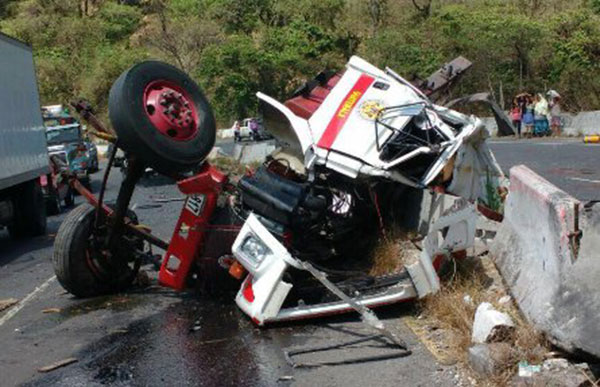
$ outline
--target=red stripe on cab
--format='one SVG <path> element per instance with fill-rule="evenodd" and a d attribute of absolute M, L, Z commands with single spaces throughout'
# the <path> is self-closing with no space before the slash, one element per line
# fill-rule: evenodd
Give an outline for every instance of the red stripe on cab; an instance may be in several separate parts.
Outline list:
<path fill-rule="evenodd" d="M 360 99 L 373 82 L 374 78 L 368 75 L 362 74 L 353 87 L 346 96 L 336 111 L 334 115 L 317 144 L 320 148 L 330 149 L 338 135 L 341 131 L 350 114 Z"/>

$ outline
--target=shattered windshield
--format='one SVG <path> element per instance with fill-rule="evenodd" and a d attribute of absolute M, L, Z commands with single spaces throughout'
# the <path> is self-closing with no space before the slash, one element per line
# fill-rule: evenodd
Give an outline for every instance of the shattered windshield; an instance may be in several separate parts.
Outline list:
<path fill-rule="evenodd" d="M 47 141 L 49 145 L 55 145 L 64 143 L 75 142 L 79 141 L 80 137 L 79 126 L 73 126 L 75 127 L 48 130 L 46 133 Z"/>

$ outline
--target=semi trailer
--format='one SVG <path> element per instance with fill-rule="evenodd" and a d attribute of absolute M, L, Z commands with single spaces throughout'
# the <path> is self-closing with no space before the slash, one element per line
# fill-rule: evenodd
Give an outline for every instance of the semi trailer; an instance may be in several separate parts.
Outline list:
<path fill-rule="evenodd" d="M 7 228 L 12 237 L 32 236 L 44 234 L 46 230 L 46 207 L 41 184 L 50 173 L 45 129 L 42 118 L 32 50 L 29 46 L 0 32 L 0 107 L 0 228 Z"/>

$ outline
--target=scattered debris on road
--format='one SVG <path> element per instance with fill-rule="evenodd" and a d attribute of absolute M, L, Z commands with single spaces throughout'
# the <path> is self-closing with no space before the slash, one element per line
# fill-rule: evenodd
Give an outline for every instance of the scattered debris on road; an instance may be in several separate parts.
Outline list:
<path fill-rule="evenodd" d="M 78 362 L 78 359 L 74 357 L 70 357 L 56 362 L 47 366 L 42 367 L 38 369 L 38 372 L 44 373 L 49 372 L 68 365 Z"/>
<path fill-rule="evenodd" d="M 479 344 L 503 341 L 513 333 L 515 326 L 510 316 L 505 313 L 497 311 L 489 302 L 483 302 L 476 309 L 473 325 L 472 334 L 472 343 Z"/>
<path fill-rule="evenodd" d="M 500 372 L 504 368 L 506 364 L 510 362 L 510 357 L 512 356 L 510 344 L 497 342 L 498 343 L 482 344 L 476 344 L 468 349 L 468 363 L 473 370 L 483 376 L 492 376 Z"/>
<path fill-rule="evenodd" d="M 8 298 L 10 299 L 6 299 L 0 300 L 0 311 L 7 309 L 16 304 L 20 301 L 19 300 L 14 298 Z"/>
<path fill-rule="evenodd" d="M 60 313 L 61 311 L 61 309 L 59 308 L 47 308 L 42 310 L 42 313 L 46 314 L 55 313 Z"/>

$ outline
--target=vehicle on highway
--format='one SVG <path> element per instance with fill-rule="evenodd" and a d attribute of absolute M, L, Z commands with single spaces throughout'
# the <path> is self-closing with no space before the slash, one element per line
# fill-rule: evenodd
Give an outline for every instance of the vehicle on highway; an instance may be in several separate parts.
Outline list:
<path fill-rule="evenodd" d="M 62 135 L 57 132 L 52 132 L 53 140 L 53 151 L 60 151 L 64 150 L 57 146 L 61 141 L 65 144 L 84 144 L 86 153 L 80 156 L 83 160 L 89 173 L 93 173 L 97 171 L 99 166 L 97 148 L 95 144 L 83 133 L 84 131 L 77 119 L 71 116 L 67 110 L 61 105 L 50 105 L 42 107 L 42 114 L 47 130 L 62 130 L 66 132 Z M 74 129 L 76 126 L 78 130 L 76 134 Z"/>
<path fill-rule="evenodd" d="M 81 124 L 74 118 L 65 113 L 60 104 L 42 108 L 44 120 L 46 127 L 46 135 L 48 147 L 48 152 L 50 156 L 56 156 L 69 166 L 70 170 L 74 173 L 76 173 L 78 178 L 85 186 L 89 187 L 90 183 L 90 169 L 98 168 L 97 151 L 95 151 L 95 156 L 91 157 L 89 149 L 92 148 L 84 139 Z"/>
<path fill-rule="evenodd" d="M 2 90 L 0 97 L 0 227 L 7 227 L 10 234 L 16 237 L 40 235 L 46 232 L 46 209 L 40 180 L 49 178 L 50 170 L 46 141 L 40 108 L 39 97 L 32 52 L 31 48 L 23 43 L 0 33 L 0 86 Z"/>
<path fill-rule="evenodd" d="M 273 138 L 269 133 L 264 130 L 262 123 L 262 119 L 253 117 L 244 119 L 238 130 L 234 130 L 234 142 L 251 141 L 261 141 L 268 140 Z"/>
<path fill-rule="evenodd" d="M 71 171 L 77 174 L 78 179 L 85 185 L 89 187 L 90 181 L 89 170 L 88 166 L 90 161 L 87 149 L 81 137 L 81 125 L 78 123 L 64 125 L 51 127 L 47 127 L 46 133 L 49 155 L 59 157 L 63 162 L 67 163 Z"/>
<path fill-rule="evenodd" d="M 237 305 L 257 324 L 327 315 L 414 299 L 439 290 L 437 271 L 453 255 L 473 245 L 477 204 L 494 202 L 503 190 L 504 177 L 485 142 L 487 131 L 480 120 L 432 103 L 427 95 L 391 70 L 381 70 L 358 57 L 352 57 L 342 73 L 322 73 L 283 103 L 258 92 L 264 127 L 283 145 L 256 170 L 235 182 L 204 160 L 214 145 L 216 130 L 211 107 L 198 86 L 182 71 L 161 62 L 141 62 L 123 73 L 113 84 L 109 97 L 109 114 L 116 136 L 112 139 L 127 153 L 128 167 L 115 206 L 104 205 L 102 188 L 98 199 L 85 190 L 74 177 L 70 182 L 91 202 L 75 208 L 60 227 L 55 244 L 54 262 L 57 278 L 64 288 L 76 296 L 85 297 L 124 290 L 131 284 L 143 260 L 153 258 L 149 244 L 166 250 L 159 272 L 159 283 L 182 291 L 193 278 L 214 277 L 226 271 L 241 282 L 236 298 Z M 456 202 L 430 228 L 420 258 L 395 272 L 380 276 L 370 275 L 369 251 L 396 217 L 409 211 L 404 196 L 411 190 L 433 190 L 455 196 Z M 147 167 L 176 179 L 180 191 L 187 196 L 170 242 L 161 240 L 138 223 L 135 213 L 128 207 L 135 185 Z M 78 104 L 82 117 L 92 117 L 82 104 Z M 98 124 L 97 132 L 108 132 Z M 110 172 L 111 159 L 105 173 Z"/>

